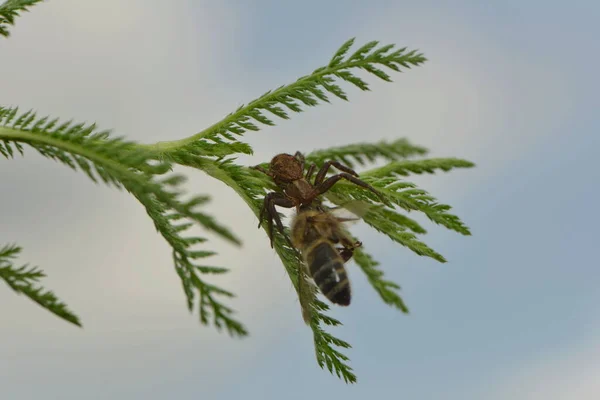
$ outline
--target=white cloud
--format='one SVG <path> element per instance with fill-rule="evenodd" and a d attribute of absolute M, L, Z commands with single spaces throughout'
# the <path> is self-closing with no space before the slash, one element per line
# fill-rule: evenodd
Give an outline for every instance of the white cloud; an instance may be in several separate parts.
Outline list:
<path fill-rule="evenodd" d="M 83 2 L 62 0 L 42 5 L 20 19 L 11 39 L 3 42 L 3 70 L 15 77 L 0 93 L 0 102 L 37 108 L 46 113 L 89 120 L 94 117 L 103 127 L 114 127 L 117 133 L 145 141 L 175 139 L 213 123 L 239 103 L 253 97 L 229 85 L 222 68 L 234 59 L 241 19 L 234 9 L 223 3 L 173 7 L 163 2 L 121 1 Z M 279 121 L 278 127 L 246 135 L 257 151 L 251 161 L 264 160 L 279 151 L 294 152 L 358 141 L 406 136 L 416 143 L 430 147 L 435 155 L 460 156 L 476 160 L 485 155 L 477 170 L 488 174 L 529 149 L 561 115 L 570 94 L 564 87 L 552 87 L 562 95 L 550 96 L 548 83 L 559 84 L 561 76 L 552 69 L 498 47 L 465 28 L 461 19 L 427 13 L 427 18 L 412 10 L 386 11 L 384 15 L 376 11 L 347 36 L 357 34 L 359 42 L 376 38 L 422 49 L 430 59 L 426 65 L 394 76 L 394 84 L 372 81 L 373 92 L 363 93 L 348 87 L 351 103 L 336 101 L 294 116 L 294 121 Z M 102 188 L 83 193 L 70 193 L 69 215 L 64 215 L 63 235 L 49 238 L 39 247 L 25 239 L 28 259 L 49 268 L 66 263 L 83 264 L 76 271 L 64 268 L 54 284 L 66 293 L 74 283 L 62 280 L 62 273 L 77 273 L 81 280 L 89 279 L 79 269 L 93 271 L 98 288 L 110 288 L 113 294 L 123 290 L 122 296 L 149 296 L 145 301 L 182 303 L 177 280 L 170 267 L 168 251 L 137 204 Z M 247 207 L 225 186 L 185 170 L 193 179 L 189 190 L 201 193 L 210 192 L 216 201 L 207 208 L 228 226 L 233 226 L 246 243 L 241 251 L 217 240 L 209 245 L 222 253 L 211 262 L 235 269 L 228 277 L 242 296 L 246 290 L 254 296 L 252 301 L 263 302 L 276 292 L 255 290 L 245 281 L 269 281 L 274 290 L 290 291 L 289 283 Z M 63 198 L 51 190 L 65 190 L 72 184 L 80 185 L 87 178 L 65 171 L 56 179 L 61 166 L 46 167 L 48 162 L 28 156 L 22 168 L 35 168 L 36 173 L 28 177 L 47 190 L 31 191 L 33 207 L 44 192 L 55 202 Z M 60 222 L 38 210 L 31 210 L 44 229 Z M 418 178 L 440 194 L 446 178 Z M 63 251 L 73 239 L 72 232 L 79 232 L 76 254 Z M 461 177 L 461 188 L 473 183 L 473 172 Z M 411 12 L 400 26 L 394 22 L 396 17 Z M 90 209 L 102 210 L 97 219 L 89 217 Z M 25 190 L 16 179 L 12 192 Z M 44 256 L 50 247 L 59 249 L 51 256 Z M 502 65 L 502 69 L 486 69 L 491 65 Z M 269 82 L 267 75 L 253 79 Z M 315 59 L 315 68 L 324 61 Z M 15 220 L 11 233 L 19 225 Z"/>
<path fill-rule="evenodd" d="M 44 4 L 20 19 L 11 39 L 3 43 L 4 69 L 15 77 L 0 93 L 0 102 L 38 108 L 43 112 L 88 120 L 95 117 L 102 127 L 114 127 L 117 133 L 145 141 L 175 139 L 213 123 L 240 102 L 253 98 L 228 84 L 222 67 L 234 58 L 241 19 L 234 9 L 223 3 L 173 7 L 163 2 L 84 2 L 62 0 Z M 358 30 L 359 43 L 374 38 L 422 49 L 430 59 L 426 65 L 394 76 L 394 84 L 372 81 L 373 92 L 363 93 L 348 87 L 351 103 L 336 101 L 294 116 L 294 121 L 279 121 L 278 127 L 246 135 L 257 151 L 252 161 L 268 159 L 274 152 L 312 149 L 351 142 L 405 136 L 434 150 L 435 155 L 461 156 L 476 160 L 485 153 L 486 157 L 479 169 L 489 173 L 490 161 L 497 168 L 535 141 L 558 118 L 569 93 L 553 97 L 543 90 L 549 82 L 561 82 L 555 71 L 501 50 L 465 28 L 461 20 L 429 14 L 425 20 L 416 13 L 399 25 L 391 22 L 402 13 L 386 11 L 385 15 L 374 12 Z M 183 304 L 176 275 L 172 271 L 167 248 L 136 203 L 101 187 L 84 193 L 70 193 L 69 215 L 64 215 L 63 235 L 53 236 L 38 246 L 24 234 L 18 238 L 28 251 L 26 259 L 42 265 L 51 272 L 55 265 L 82 265 L 76 269 L 63 267 L 48 281 L 62 294 L 86 285 L 63 279 L 76 273 L 76 280 L 87 280 L 92 273 L 99 293 L 109 289 L 113 296 L 134 296 L 151 304 Z M 208 178 L 185 171 L 193 179 L 189 187 L 192 192 L 210 192 L 215 200 L 207 209 L 244 238 L 245 246 L 240 251 L 216 239 L 209 244 L 221 254 L 210 262 L 234 268 L 226 280 L 240 293 L 245 314 L 255 309 L 247 304 L 262 303 L 283 290 L 293 300 L 289 282 L 245 205 L 226 187 Z M 71 184 L 82 185 L 86 178 L 63 170 L 62 166 L 47 167 L 47 161 L 28 157 L 21 168 L 36 167 L 32 182 L 45 188 L 52 202 L 63 198 L 51 190 L 66 190 Z M 46 229 L 60 223 L 40 210 L 29 210 Z M 421 177 L 428 189 L 440 189 L 446 179 Z M 44 191 L 31 191 L 33 208 Z M 503 71 L 485 69 L 491 64 L 503 65 Z M 96 218 L 90 218 L 90 209 L 102 210 Z M 498 129 L 511 122 L 520 129 Z M 16 179 L 12 192 L 24 190 Z M 474 182 L 471 172 L 461 186 Z M 45 256 L 49 248 L 59 249 L 53 255 Z M 253 79 L 269 82 L 267 75 Z M 80 232 L 73 247 L 73 232 Z M 448 44 L 448 39 L 457 43 L 453 49 Z M 256 290 L 267 285 L 272 291 Z M 13 221 L 12 233 L 20 223 Z M 315 68 L 324 61 L 315 59 Z M 524 146 L 514 146 L 518 139 Z M 75 291 L 73 305 L 78 303 Z"/>
<path fill-rule="evenodd" d="M 39 6 L 20 18 L 10 39 L 1 42 L 2 58 L 1 71 L 13 78 L 3 83 L 0 99 L 1 104 L 17 104 L 25 108 L 33 108 L 44 114 L 97 122 L 103 128 L 115 129 L 118 134 L 146 142 L 174 139 L 213 122 L 216 116 L 230 110 L 222 102 L 226 77 L 221 72 L 223 65 L 235 50 L 239 16 L 235 9 L 223 3 L 181 3 L 175 8 L 171 3 L 158 1 L 94 1 L 56 0 Z"/>
<path fill-rule="evenodd" d="M 367 77 L 373 91 L 364 93 L 346 84 L 351 102 L 334 101 L 334 105 L 324 105 L 295 116 L 293 122 L 281 121 L 277 128 L 248 135 L 256 145 L 257 155 L 264 159 L 276 152 L 300 149 L 305 151 L 352 142 L 408 137 L 412 142 L 430 148 L 432 156 L 467 158 L 477 163 L 477 168 L 450 182 L 462 192 L 476 187 L 475 181 L 486 179 L 496 171 L 529 154 L 544 141 L 548 140 L 570 111 L 574 98 L 569 82 L 574 77 L 565 75 L 564 69 L 532 56 L 505 48 L 472 28 L 470 23 L 460 16 L 437 13 L 435 9 L 422 9 L 400 6 L 395 9 L 376 10 L 364 16 L 364 26 L 348 27 L 344 38 L 357 35 L 357 46 L 375 38 L 383 43 L 395 43 L 400 47 L 417 48 L 424 52 L 429 61 L 402 74 L 392 72 L 393 83 L 382 82 L 371 76 Z M 429 188 L 450 190 L 445 177 L 419 178 Z M 316 60 L 315 68 L 324 63 L 326 59 Z"/>
<path fill-rule="evenodd" d="M 2 57 L 1 72 L 14 78 L 2 84 L 0 104 L 16 104 L 53 115 L 98 121 L 102 128 L 114 128 L 117 134 L 147 142 L 176 139 L 210 125 L 253 95 L 230 85 L 224 69 L 243 75 L 245 66 L 236 64 L 236 40 L 242 21 L 235 9 L 219 2 L 172 5 L 168 2 L 53 0 L 20 18 L 10 40 L 0 42 Z M 413 142 L 430 147 L 435 155 L 466 157 L 480 162 L 480 177 L 526 153 L 562 115 L 570 95 L 564 82 L 558 71 L 497 47 L 464 28 L 461 20 L 413 14 L 414 22 L 398 26 L 395 19 L 406 11 L 387 12 L 371 16 L 358 33 L 360 43 L 374 38 L 422 49 L 431 60 L 424 66 L 394 77 L 394 84 L 372 82 L 373 92 L 363 93 L 348 87 L 351 103 L 336 101 L 294 116 L 292 121 L 278 121 L 278 126 L 245 136 L 255 146 L 256 155 L 241 160 L 262 161 L 281 151 L 309 150 L 345 143 L 409 137 Z M 196 349 L 214 349 L 216 341 L 228 341 L 198 328 L 195 316 L 188 316 L 178 279 L 172 268 L 168 250 L 139 205 L 127 195 L 91 185 L 84 177 L 29 154 L 24 161 L 0 161 L 5 203 L 15 214 L 3 222 L 0 243 L 15 240 L 26 248 L 22 261 L 40 265 L 49 275 L 45 283 L 83 317 L 90 348 L 99 343 L 135 343 L 143 326 L 150 337 L 166 327 L 187 332 L 177 337 L 183 341 L 193 334 L 201 336 Z M 212 194 L 214 202 L 206 209 L 243 238 L 244 248 L 236 249 L 215 238 L 208 245 L 221 254 L 208 262 L 233 268 L 222 284 L 240 296 L 231 303 L 255 333 L 264 321 L 282 318 L 302 324 L 291 285 L 253 216 L 228 187 L 188 170 L 191 192 Z M 5 319 L 17 350 L 26 348 L 30 331 L 66 338 L 65 344 L 83 335 L 7 289 L 0 289 Z M 255 340 L 265 343 L 278 333 L 281 328 L 263 329 Z M 445 180 L 435 176 L 425 187 L 439 189 Z M 472 174 L 461 177 L 463 187 L 473 184 Z M 248 78 L 257 81 L 269 82 L 266 76 Z M 314 68 L 327 61 L 316 58 Z M 357 34 L 354 26 L 347 37 Z"/>
<path fill-rule="evenodd" d="M 225 87 L 227 78 L 220 69 L 235 50 L 235 38 L 239 24 L 237 11 L 222 3 L 182 4 L 174 8 L 170 3 L 138 1 L 56 1 L 39 6 L 19 19 L 10 40 L 2 42 L 2 72 L 14 78 L 4 83 L 0 96 L 0 104 L 17 104 L 24 108 L 33 107 L 41 113 L 98 122 L 102 128 L 115 128 L 116 134 L 144 141 L 175 139 L 194 132 L 230 110 L 223 98 L 232 95 Z M 16 241 L 25 248 L 22 260 L 40 265 L 49 275 L 45 282 L 88 321 L 92 316 L 121 318 L 132 311 L 151 314 L 168 304 L 164 316 L 176 309 L 185 313 L 183 296 L 178 278 L 173 270 L 169 250 L 137 202 L 126 194 L 93 185 L 87 178 L 29 152 L 24 160 L 0 160 L 7 167 L 0 170 L 3 183 L 4 202 L 13 212 L 2 221 L 1 242 Z M 236 292 L 244 292 L 245 282 L 255 278 L 272 284 L 273 291 L 290 289 L 280 284 L 287 278 L 268 270 L 269 260 L 274 264 L 274 256 L 256 226 L 256 220 L 229 189 L 207 177 L 194 177 L 193 171 L 185 170 L 191 179 L 189 190 L 193 193 L 212 193 L 217 200 L 206 209 L 245 239 L 245 248 L 238 249 L 211 236 L 210 248 L 219 251 L 220 255 L 206 262 L 229 267 L 233 270 L 223 284 Z M 17 319 L 54 328 L 53 317 L 37 318 L 42 311 L 4 289 L 2 293 Z M 248 288 L 249 295 L 262 295 L 265 291 Z M 234 308 L 243 308 L 245 302 L 233 301 Z"/>

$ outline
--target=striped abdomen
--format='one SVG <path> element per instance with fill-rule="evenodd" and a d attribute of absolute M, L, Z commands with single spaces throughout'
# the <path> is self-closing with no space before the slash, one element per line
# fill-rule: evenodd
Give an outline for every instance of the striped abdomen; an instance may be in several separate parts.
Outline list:
<path fill-rule="evenodd" d="M 332 243 L 325 241 L 321 241 L 309 250 L 306 255 L 306 261 L 312 277 L 324 296 L 334 303 L 339 305 L 346 306 L 350 304 L 351 296 L 350 286 L 347 274 L 344 265 L 344 261 Z"/>

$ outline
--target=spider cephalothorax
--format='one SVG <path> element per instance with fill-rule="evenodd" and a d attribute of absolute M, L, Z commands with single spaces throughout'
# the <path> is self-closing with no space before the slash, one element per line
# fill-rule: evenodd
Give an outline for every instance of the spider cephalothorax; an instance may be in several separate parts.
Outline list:
<path fill-rule="evenodd" d="M 278 186 L 284 186 L 295 181 L 303 179 L 304 170 L 304 164 L 303 159 L 284 153 L 275 156 L 270 162 L 268 174 L 272 177 Z"/>
<path fill-rule="evenodd" d="M 266 214 L 268 222 L 269 236 L 273 248 L 273 222 L 274 220 L 279 231 L 285 236 L 283 225 L 275 207 L 295 208 L 298 212 L 301 207 L 311 205 L 321 195 L 329 190 L 339 180 L 344 179 L 369 190 L 385 201 L 382 195 L 370 185 L 358 178 L 358 173 L 336 161 L 326 161 L 317 173 L 314 181 L 310 182 L 317 167 L 314 163 L 310 165 L 304 176 L 305 162 L 304 156 L 300 152 L 296 152 L 293 156 L 285 153 L 277 155 L 271 160 L 268 171 L 260 166 L 252 167 L 271 177 L 283 192 L 271 192 L 265 196 L 263 207 L 259 216 L 259 228 Z M 343 172 L 331 176 L 325 179 L 331 165 Z"/>

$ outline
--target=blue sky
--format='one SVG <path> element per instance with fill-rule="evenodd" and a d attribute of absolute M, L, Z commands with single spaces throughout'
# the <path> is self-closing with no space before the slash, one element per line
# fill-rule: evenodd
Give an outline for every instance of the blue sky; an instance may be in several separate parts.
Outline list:
<path fill-rule="evenodd" d="M 144 398 L 297 399 L 318 395 L 361 399 L 368 395 L 418 399 L 596 399 L 600 394 L 600 317 L 596 246 L 600 170 L 595 161 L 599 144 L 597 50 L 599 6 L 592 2 L 468 2 L 359 2 L 341 7 L 342 2 L 142 2 L 52 0 L 20 18 L 10 40 L 0 42 L 0 74 L 11 77 L 0 92 L 0 103 L 36 108 L 40 113 L 91 121 L 141 142 L 176 139 L 204 129 L 240 104 L 325 64 L 339 45 L 354 35 L 360 44 L 373 39 L 422 50 L 430 60 L 422 67 L 395 76 L 393 85 L 372 81 L 373 92 L 361 93 L 348 87 L 351 102 L 323 105 L 247 137 L 256 155 L 240 159 L 250 165 L 282 151 L 292 152 L 361 141 L 405 137 L 432 150 L 432 156 L 459 156 L 478 163 L 475 169 L 412 179 L 453 207 L 472 229 L 473 237 L 462 237 L 427 223 L 426 242 L 450 259 L 444 266 L 415 255 L 360 225 L 355 230 L 390 278 L 400 283 L 412 314 L 405 316 L 383 304 L 354 265 L 349 265 L 355 296 L 352 307 L 333 311 L 345 324 L 332 332 L 354 345 L 348 354 L 360 382 L 349 387 L 316 366 L 310 332 L 303 324 L 290 283 L 263 234 L 257 235 L 256 220 L 225 186 L 187 170 L 192 191 L 212 194 L 214 200 L 208 210 L 244 237 L 244 248 L 234 249 L 217 239 L 209 243 L 221 253 L 214 262 L 233 268 L 223 284 L 240 296 L 233 304 L 252 333 L 248 339 L 234 340 L 203 327 L 188 312 L 166 248 L 139 206 L 128 195 L 91 184 L 85 177 L 30 153 L 22 160 L 0 162 L 3 189 L 0 243 L 16 241 L 24 247 L 23 260 L 41 266 L 49 275 L 46 282 L 81 315 L 86 329 L 74 329 L 6 289 L 0 289 L 4 313 L 0 329 L 0 386 L 8 399 Z"/>

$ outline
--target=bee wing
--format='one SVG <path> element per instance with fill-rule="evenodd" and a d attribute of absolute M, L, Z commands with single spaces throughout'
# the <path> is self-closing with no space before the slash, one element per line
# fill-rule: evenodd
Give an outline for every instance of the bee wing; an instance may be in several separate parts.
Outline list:
<path fill-rule="evenodd" d="M 354 200 L 343 203 L 339 206 L 328 209 L 340 222 L 355 222 L 361 219 L 366 215 L 369 210 L 375 207 L 375 206 L 360 200 Z"/>

